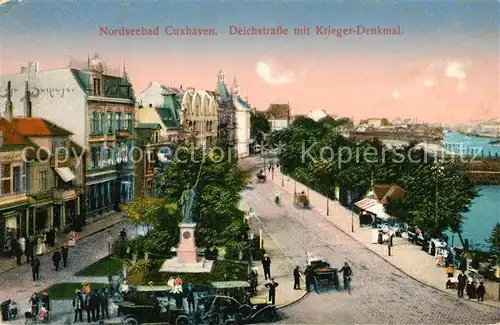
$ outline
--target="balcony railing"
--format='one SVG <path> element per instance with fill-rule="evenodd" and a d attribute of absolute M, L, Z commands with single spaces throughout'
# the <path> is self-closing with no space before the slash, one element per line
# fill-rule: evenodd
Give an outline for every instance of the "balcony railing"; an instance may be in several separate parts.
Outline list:
<path fill-rule="evenodd" d="M 27 191 L 18 191 L 16 192 L 4 193 L 0 193 L 0 198 L 6 198 L 20 196 L 25 196 L 27 195 Z"/>

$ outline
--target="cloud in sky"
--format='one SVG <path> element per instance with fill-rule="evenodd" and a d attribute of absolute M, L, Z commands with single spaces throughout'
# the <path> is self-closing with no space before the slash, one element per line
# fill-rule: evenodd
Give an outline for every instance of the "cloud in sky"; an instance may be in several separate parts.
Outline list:
<path fill-rule="evenodd" d="M 445 70 L 445 76 L 449 78 L 455 78 L 453 79 L 463 80 L 466 78 L 466 74 L 464 70 L 464 65 L 460 62 L 456 61 L 452 61 L 454 62 L 447 63 Z"/>
<path fill-rule="evenodd" d="M 292 83 L 294 80 L 292 73 L 285 73 L 279 74 L 274 71 L 270 64 L 265 62 L 261 61 L 257 63 L 256 71 L 259 76 L 265 83 L 272 84 L 277 84 L 279 85 Z"/>
<path fill-rule="evenodd" d="M 434 80 L 430 79 L 426 79 L 422 82 L 423 84 L 426 88 L 430 88 L 434 86 L 435 84 Z"/>

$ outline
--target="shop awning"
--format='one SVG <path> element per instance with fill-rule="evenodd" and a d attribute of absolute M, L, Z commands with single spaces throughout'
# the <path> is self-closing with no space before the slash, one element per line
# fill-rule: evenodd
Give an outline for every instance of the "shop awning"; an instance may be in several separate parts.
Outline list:
<path fill-rule="evenodd" d="M 378 219 L 386 220 L 390 218 L 390 216 L 385 213 L 385 209 L 383 205 L 376 200 L 374 199 L 369 198 L 365 198 L 355 203 L 356 206 L 361 209 L 376 215 Z"/>
<path fill-rule="evenodd" d="M 369 198 L 365 198 L 361 200 L 355 203 L 356 204 L 354 205 L 363 210 L 369 211 L 368 209 L 380 203 L 377 200 Z"/>
<path fill-rule="evenodd" d="M 62 179 L 65 182 L 69 182 L 75 179 L 76 177 L 76 175 L 72 172 L 70 168 L 66 167 L 62 167 L 60 168 L 55 168 L 55 169 L 57 173 Z"/>

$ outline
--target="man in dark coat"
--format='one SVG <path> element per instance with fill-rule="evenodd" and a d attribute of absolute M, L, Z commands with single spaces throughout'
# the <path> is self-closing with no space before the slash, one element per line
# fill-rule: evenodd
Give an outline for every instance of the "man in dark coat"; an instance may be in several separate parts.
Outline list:
<path fill-rule="evenodd" d="M 188 305 L 188 309 L 189 313 L 191 313 L 195 311 L 195 297 L 193 289 L 191 285 L 189 285 L 188 288 L 187 301 Z"/>
<path fill-rule="evenodd" d="M 98 293 L 94 291 L 90 295 L 90 310 L 92 317 L 92 321 L 95 322 L 99 320 L 100 301 L 100 297 Z"/>
<path fill-rule="evenodd" d="M 458 277 L 458 286 L 457 284 L 458 292 L 458 296 L 459 298 L 463 298 L 464 294 L 464 291 L 467 285 L 467 280 L 468 282 L 467 276 L 466 276 L 464 271 L 462 271 L 462 272 Z"/>
<path fill-rule="evenodd" d="M 84 302 L 82 294 L 80 290 L 77 290 L 77 291 L 73 299 L 74 315 L 74 322 L 77 322 L 78 317 L 79 319 L 79 321 L 82 322 L 82 314 L 84 306 Z"/>
<path fill-rule="evenodd" d="M 109 319 L 109 297 L 107 292 L 106 289 L 102 289 L 99 294 L 100 294 L 100 299 L 101 317 L 103 320 L 106 316 L 106 318 Z"/>
<path fill-rule="evenodd" d="M 299 266 L 296 266 L 293 273 L 294 279 L 294 290 L 300 290 L 300 273 Z"/>
<path fill-rule="evenodd" d="M 87 315 L 87 322 L 90 323 L 91 321 L 91 297 L 90 293 L 87 293 L 82 296 L 84 304 L 83 305 Z"/>
<path fill-rule="evenodd" d="M 26 243 L 25 254 L 27 259 L 27 263 L 30 263 L 31 259 L 33 258 L 34 246 L 32 241 L 28 239 L 27 239 Z"/>
<path fill-rule="evenodd" d="M 480 284 L 477 288 L 476 290 L 477 300 L 481 302 L 485 301 L 484 300 L 484 297 L 486 293 L 486 288 L 485 290 L 484 282 L 480 282 Z"/>
<path fill-rule="evenodd" d="M 271 261 L 268 254 L 264 254 L 262 261 L 263 271 L 264 269 L 265 280 L 271 279 L 270 269 Z"/>
<path fill-rule="evenodd" d="M 63 267 L 65 268 L 67 267 L 68 253 L 69 248 L 67 243 L 66 242 L 62 248 L 61 247 L 61 252 L 63 263 Z"/>
<path fill-rule="evenodd" d="M 40 273 L 40 262 L 37 256 L 34 256 L 32 260 L 31 261 L 31 265 L 32 275 L 33 281 L 40 280 L 39 271 Z"/>
<path fill-rule="evenodd" d="M 279 284 L 275 282 L 274 283 L 274 279 L 271 279 L 271 282 L 266 284 L 265 286 L 269 289 L 269 302 L 273 305 L 275 305 L 275 302 L 276 288 Z"/>
<path fill-rule="evenodd" d="M 21 259 L 23 254 L 22 249 L 18 241 L 14 241 L 13 244 L 13 249 L 16 259 L 16 261 L 17 265 L 21 265 Z"/>
<path fill-rule="evenodd" d="M 58 271 L 59 269 L 60 262 L 62 258 L 61 252 L 58 250 L 56 250 L 53 254 L 52 259 L 55 269 L 55 271 Z"/>

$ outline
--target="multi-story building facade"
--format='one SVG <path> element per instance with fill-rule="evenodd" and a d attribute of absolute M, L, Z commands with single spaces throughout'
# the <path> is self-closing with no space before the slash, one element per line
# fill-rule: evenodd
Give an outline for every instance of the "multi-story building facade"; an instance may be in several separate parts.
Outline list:
<path fill-rule="evenodd" d="M 138 96 L 138 101 L 139 105 L 136 114 L 138 123 L 155 123 L 160 124 L 161 128 L 160 133 L 160 142 L 175 142 L 179 139 L 183 139 L 197 146 L 208 147 L 214 144 L 217 136 L 218 120 L 218 109 L 217 102 L 213 96 L 207 91 L 190 88 L 185 89 L 181 88 L 166 87 L 154 82 Z"/>
<path fill-rule="evenodd" d="M 227 142 L 234 146 L 238 157 L 244 157 L 249 155 L 250 147 L 252 143 L 250 135 L 250 121 L 252 108 L 250 104 L 240 96 L 240 88 L 235 78 L 229 92 L 226 82 L 226 75 L 224 71 L 220 70 L 217 77 L 217 87 L 213 93 L 218 103 L 218 116 L 219 120 L 218 131 L 218 138 L 223 141 Z"/>
<path fill-rule="evenodd" d="M 104 62 L 95 54 L 88 62 L 87 67 L 78 69 L 69 68 L 40 71 L 36 62 L 31 62 L 18 74 L 0 76 L 0 87 L 5 89 L 8 82 L 12 82 L 12 96 L 14 116 L 24 116 L 27 109 L 25 104 L 28 95 L 31 103 L 30 108 L 32 116 L 44 117 L 57 125 L 74 133 L 73 141 L 86 152 L 84 163 L 85 177 L 84 202 L 81 213 L 86 217 L 92 217 L 118 208 L 121 202 L 127 202 L 133 199 L 134 185 L 133 164 L 129 156 L 133 143 L 135 97 L 129 77 L 125 72 L 120 76 L 108 75 Z M 5 97 L 0 90 L 0 106 L 5 102 Z M 23 91 L 27 87 L 27 92 Z"/>

